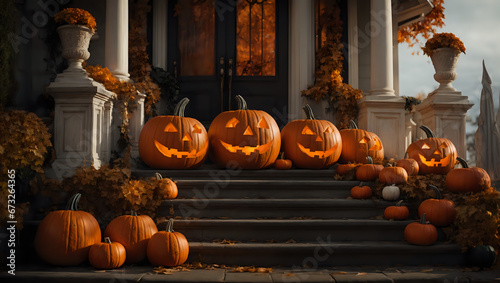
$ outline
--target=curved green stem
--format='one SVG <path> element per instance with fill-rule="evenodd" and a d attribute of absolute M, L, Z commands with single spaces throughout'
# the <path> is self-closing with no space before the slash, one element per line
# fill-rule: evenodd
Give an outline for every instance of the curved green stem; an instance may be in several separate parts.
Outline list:
<path fill-rule="evenodd" d="M 105 243 L 111 244 L 112 243 L 110 237 L 105 237 L 104 240 Z"/>
<path fill-rule="evenodd" d="M 240 95 L 236 95 L 235 97 L 238 103 L 238 110 L 248 110 L 247 104 L 243 97 Z"/>
<path fill-rule="evenodd" d="M 349 129 L 358 129 L 357 125 L 356 124 L 353 120 L 350 120 L 349 124 L 350 123 Z"/>
<path fill-rule="evenodd" d="M 171 233 L 175 231 L 173 229 L 174 219 L 172 218 L 171 217 L 168 221 L 166 229 L 167 232 L 171 232 Z"/>
<path fill-rule="evenodd" d="M 184 117 L 184 115 L 185 109 L 190 100 L 186 97 L 185 97 L 177 103 L 176 107 L 175 107 L 173 115 L 175 116 Z"/>
<path fill-rule="evenodd" d="M 420 128 L 421 129 L 424 131 L 428 139 L 429 138 L 435 138 L 435 135 L 430 128 L 424 125 L 421 125 Z"/>
<path fill-rule="evenodd" d="M 81 195 L 80 193 L 76 193 L 71 197 L 66 206 L 66 210 L 78 211 L 78 204 L 81 197 Z"/>
<path fill-rule="evenodd" d="M 420 224 L 426 224 L 426 215 L 427 214 L 423 213 L 421 219 L 420 220 Z"/>
<path fill-rule="evenodd" d="M 131 216 L 137 216 L 137 215 L 136 211 L 132 210 L 131 211 Z"/>
<path fill-rule="evenodd" d="M 373 164 L 373 160 L 371 156 L 367 156 L 366 158 L 367 162 L 366 164 Z"/>
<path fill-rule="evenodd" d="M 163 177 L 162 176 L 159 172 L 155 172 L 155 176 L 157 180 L 161 180 Z"/>
<path fill-rule="evenodd" d="M 436 186 L 432 185 L 428 185 L 428 188 L 432 189 L 432 191 L 433 189 L 436 195 L 436 199 L 442 199 L 442 196 L 440 191 Z"/>
<path fill-rule="evenodd" d="M 463 168 L 469 168 L 468 163 L 463 158 L 459 157 L 455 158 L 458 160 L 462 167 Z"/>
<path fill-rule="evenodd" d="M 306 104 L 303 108 L 304 112 L 305 112 L 307 120 L 308 119 L 314 120 L 316 119 L 314 115 L 313 111 L 309 104 Z"/>
<path fill-rule="evenodd" d="M 396 203 L 396 207 L 397 205 L 398 207 L 402 205 L 403 201 L 404 200 L 400 200 Z"/>

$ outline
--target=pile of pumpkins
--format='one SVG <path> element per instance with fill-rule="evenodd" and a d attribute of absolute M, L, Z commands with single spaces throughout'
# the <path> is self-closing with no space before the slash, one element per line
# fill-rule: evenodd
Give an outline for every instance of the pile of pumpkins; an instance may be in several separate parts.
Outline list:
<path fill-rule="evenodd" d="M 377 179 L 385 186 L 382 191 L 383 200 L 396 201 L 400 196 L 400 190 L 397 185 L 406 183 L 409 176 L 432 174 L 446 175 L 446 188 L 451 192 L 457 193 L 474 192 L 479 192 L 491 186 L 490 177 L 484 169 L 476 167 L 470 168 L 465 160 L 457 156 L 456 148 L 450 140 L 443 138 L 437 138 L 427 126 L 420 126 L 428 137 L 413 142 L 408 148 L 405 158 L 397 161 L 395 166 L 384 167 L 380 164 L 374 164 L 371 156 L 366 157 L 367 161 L 364 165 L 342 164 L 337 166 L 337 174 L 345 175 L 354 170 L 356 178 L 361 181 L 373 181 Z M 435 198 L 424 200 L 417 209 L 421 221 L 408 224 L 404 231 L 404 236 L 407 242 L 417 245 L 433 245 L 439 237 L 436 227 L 448 226 L 453 222 L 457 212 L 452 201 L 442 198 L 440 190 L 432 184 L 427 187 L 435 191 Z M 384 219 L 405 220 L 409 215 L 409 209 L 402 205 L 400 200 L 396 205 L 388 206 L 384 212 Z M 351 189 L 351 198 L 366 199 L 372 197 L 372 188 L 361 183 Z M 456 163 L 460 163 L 462 168 L 455 168 Z"/>
<path fill-rule="evenodd" d="M 275 164 L 277 169 L 289 169 L 293 165 L 298 168 L 319 169 L 328 168 L 338 161 L 342 163 L 353 162 L 364 162 L 367 155 L 371 155 L 375 162 L 381 162 L 384 157 L 384 151 L 381 141 L 376 134 L 358 129 L 353 121 L 351 129 L 338 130 L 334 124 L 326 120 L 315 119 L 312 109 L 309 105 L 303 107 L 307 117 L 303 119 L 291 121 L 280 130 L 275 120 L 265 111 L 248 109 L 246 102 L 241 95 L 237 95 L 238 109 L 223 112 L 214 118 L 207 133 L 203 125 L 196 119 L 184 116 L 185 109 L 190 99 L 184 98 L 176 105 L 173 115 L 159 116 L 150 119 L 142 128 L 139 139 L 139 154 L 144 163 L 154 169 L 189 169 L 196 168 L 204 162 L 207 156 L 215 163 L 223 168 L 260 169 L 267 168 Z M 277 159 L 281 151 L 287 159 Z"/>
<path fill-rule="evenodd" d="M 147 215 L 137 215 L 134 211 L 129 215 L 122 215 L 110 221 L 104 232 L 104 242 L 101 242 L 101 228 L 93 215 L 84 211 L 79 211 L 77 207 L 81 194 L 77 193 L 71 197 L 65 210 L 52 211 L 41 222 L 36 232 L 34 245 L 38 256 L 47 263 L 58 266 L 74 266 L 82 264 L 88 260 L 92 266 L 101 269 L 112 269 L 120 267 L 125 263 L 130 264 L 143 262 L 146 258 L 155 266 L 175 266 L 183 264 L 187 260 L 189 253 L 189 244 L 184 235 L 173 230 L 173 218 L 169 219 L 166 231 L 158 231 L 157 227 L 153 220 Z"/>

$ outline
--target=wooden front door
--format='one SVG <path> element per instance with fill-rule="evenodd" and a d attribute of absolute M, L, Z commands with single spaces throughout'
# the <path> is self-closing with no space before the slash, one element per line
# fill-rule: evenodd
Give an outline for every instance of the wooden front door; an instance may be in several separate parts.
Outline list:
<path fill-rule="evenodd" d="M 180 97 L 188 97 L 191 101 L 186 110 L 186 116 L 194 117 L 207 125 L 221 112 L 236 109 L 235 95 L 240 94 L 245 98 L 250 109 L 258 109 L 263 110 L 274 116 L 279 125 L 284 125 L 287 121 L 280 117 L 287 117 L 288 77 L 288 1 L 278 0 L 179 0 L 169 2 L 168 45 L 168 70 L 178 77 L 180 88 Z"/>

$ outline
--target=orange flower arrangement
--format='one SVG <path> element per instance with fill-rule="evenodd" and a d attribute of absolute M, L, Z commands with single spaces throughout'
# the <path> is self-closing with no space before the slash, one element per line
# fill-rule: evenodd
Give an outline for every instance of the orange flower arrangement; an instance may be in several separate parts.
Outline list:
<path fill-rule="evenodd" d="M 73 25 L 83 25 L 89 28 L 93 33 L 96 29 L 96 22 L 94 17 L 87 11 L 82 9 L 76 8 L 66 8 L 56 14 L 54 17 L 55 22 L 60 25 L 68 24 Z"/>
<path fill-rule="evenodd" d="M 425 55 L 431 56 L 434 51 L 439 48 L 452 48 L 464 53 L 466 49 L 462 41 L 452 33 L 436 33 L 432 38 L 427 41 L 425 45 L 422 49 Z"/>

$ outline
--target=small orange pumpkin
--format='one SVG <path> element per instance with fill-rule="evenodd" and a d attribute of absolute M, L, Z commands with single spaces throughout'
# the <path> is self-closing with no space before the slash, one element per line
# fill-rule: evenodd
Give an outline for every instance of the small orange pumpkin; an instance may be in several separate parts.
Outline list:
<path fill-rule="evenodd" d="M 280 130 L 275 120 L 269 114 L 264 111 L 258 110 L 248 110 L 246 102 L 241 95 L 235 95 L 238 102 L 238 110 L 221 112 L 211 123 L 208 133 L 210 143 L 209 154 L 211 160 L 221 167 L 236 166 L 242 169 L 262 169 L 273 165 L 280 152 L 281 140 Z"/>
<path fill-rule="evenodd" d="M 338 130 L 334 124 L 327 120 L 321 120 L 315 119 L 312 109 L 309 105 L 305 105 L 303 109 L 306 114 L 306 119 L 296 120 L 290 122 L 284 126 L 281 132 L 282 145 L 282 149 L 287 157 L 290 158 L 295 166 L 300 168 L 319 169 L 327 168 L 336 162 L 339 158 L 342 151 L 342 139 Z"/>
<path fill-rule="evenodd" d="M 139 138 L 138 148 L 140 157 L 147 165 L 153 168 L 164 169 L 190 169 L 198 167 L 205 161 L 208 149 L 208 136 L 205 128 L 202 123 L 193 118 L 184 117 L 184 112 L 189 99 L 184 97 L 175 107 L 173 115 L 162 116 L 158 116 L 151 119 L 143 126 Z"/>
<path fill-rule="evenodd" d="M 368 186 L 363 186 L 361 182 L 360 185 L 356 186 L 354 186 L 351 190 L 351 197 L 355 199 L 367 199 L 371 197 L 372 195 L 372 189 Z"/>
<path fill-rule="evenodd" d="M 469 192 L 479 192 L 484 190 L 491 186 L 491 180 L 489 174 L 483 169 L 478 167 L 474 167 L 470 168 L 465 160 L 457 156 L 457 160 L 458 160 L 462 167 L 451 170 L 446 176 L 446 186 L 449 191 L 458 193 Z"/>
<path fill-rule="evenodd" d="M 404 220 L 408 218 L 409 216 L 409 211 L 408 207 L 402 205 L 403 200 L 401 200 L 397 202 L 395 206 L 389 206 L 385 208 L 384 213 L 384 218 L 388 219 L 399 220 Z"/>
<path fill-rule="evenodd" d="M 419 216 L 426 214 L 429 222 L 436 226 L 447 226 L 451 224 L 454 220 L 457 213 L 454 204 L 451 200 L 443 199 L 439 190 L 436 186 L 430 185 L 427 187 L 433 189 L 436 195 L 436 199 L 428 199 L 422 202 L 419 206 L 418 210 Z"/>
<path fill-rule="evenodd" d="M 41 259 L 50 264 L 64 266 L 72 266 L 81 264 L 87 260 L 90 247 L 95 244 L 101 242 L 101 231 L 98 222 L 90 213 L 83 211 L 78 211 L 78 203 L 82 194 L 78 193 L 71 197 L 67 205 L 65 210 L 58 210 L 50 213 L 44 217 L 37 230 L 34 243 L 37 253 Z"/>
<path fill-rule="evenodd" d="M 422 125 L 420 128 L 426 133 L 427 138 L 418 140 L 412 143 L 407 149 L 408 157 L 415 160 L 418 164 L 419 168 L 419 174 L 439 174 L 444 175 L 453 169 L 456 163 L 457 151 L 453 143 L 448 139 L 435 137 L 434 133 L 426 126 Z"/>
<path fill-rule="evenodd" d="M 397 161 L 396 166 L 401 167 L 403 167 L 407 172 L 408 176 L 414 176 L 418 175 L 419 170 L 419 166 L 417 161 L 415 159 L 407 158 L 408 153 L 405 153 L 405 158 Z"/>
<path fill-rule="evenodd" d="M 157 227 L 153 220 L 148 215 L 139 215 L 133 210 L 130 215 L 122 215 L 112 220 L 107 226 L 104 233 L 104 237 L 109 237 L 114 242 L 119 242 L 125 247 L 127 255 L 126 263 L 137 263 L 142 261 L 146 258 L 147 246 L 148 242 L 152 235 L 158 232 Z"/>
<path fill-rule="evenodd" d="M 434 244 L 438 238 L 438 234 L 437 230 L 435 226 L 426 222 L 426 214 L 424 213 L 421 217 L 420 222 L 413 222 L 409 224 L 405 227 L 404 233 L 404 237 L 406 241 L 412 244 L 417 245 L 421 245 L 425 246 Z"/>
<path fill-rule="evenodd" d="M 380 164 L 373 164 L 373 159 L 369 156 L 368 155 L 366 164 L 364 164 L 360 166 L 356 169 L 356 179 L 362 181 L 373 181 L 377 179 L 381 170 L 384 169 L 384 166 Z"/>
<path fill-rule="evenodd" d="M 280 155 L 280 158 L 275 161 L 275 168 L 279 170 L 288 170 L 292 168 L 293 164 L 291 160 L 287 159 L 284 158 L 284 154 L 283 151 Z"/>
<path fill-rule="evenodd" d="M 147 247 L 147 255 L 150 262 L 155 266 L 177 266 L 183 264 L 187 260 L 189 253 L 189 245 L 187 240 L 184 235 L 178 232 L 174 232 L 173 227 L 174 219 L 170 218 L 167 225 L 166 231 L 160 231 L 153 235 L 150 240 Z"/>
<path fill-rule="evenodd" d="M 394 166 L 396 167 L 390 166 L 382 169 L 379 173 L 379 179 L 382 183 L 387 185 L 394 184 L 403 184 L 407 182 L 408 176 L 406 170 L 402 167 Z"/>
<path fill-rule="evenodd" d="M 371 157 L 375 163 L 380 163 L 384 158 L 384 149 L 381 140 L 375 133 L 359 129 L 358 128 L 354 121 L 350 120 L 350 129 L 343 129 L 339 131 L 342 139 L 342 153 L 340 157 L 340 163 L 345 163 L 349 162 L 356 163 L 366 163 L 366 158 Z"/>
<path fill-rule="evenodd" d="M 168 178 L 163 178 L 161 174 L 157 172 L 155 174 L 156 179 L 158 180 L 157 187 L 159 194 L 163 199 L 174 199 L 177 197 L 178 193 L 178 189 L 175 181 L 172 180 Z"/>
<path fill-rule="evenodd" d="M 340 164 L 335 168 L 336 172 L 336 174 L 338 174 L 342 176 L 346 175 L 354 171 L 359 165 L 357 164 L 353 164 L 349 162 L 350 163 L 344 164 Z"/>
<path fill-rule="evenodd" d="M 89 253 L 89 260 L 90 264 L 96 268 L 101 269 L 113 269 L 118 268 L 123 265 L 126 259 L 126 252 L 125 247 L 121 244 L 117 242 L 111 242 L 110 237 L 105 237 L 104 243 L 98 243 L 91 246 Z"/>

